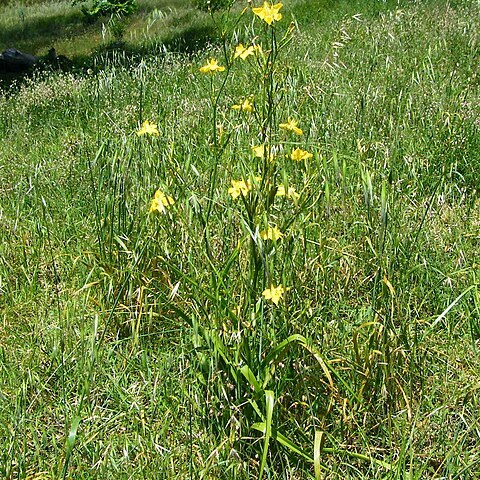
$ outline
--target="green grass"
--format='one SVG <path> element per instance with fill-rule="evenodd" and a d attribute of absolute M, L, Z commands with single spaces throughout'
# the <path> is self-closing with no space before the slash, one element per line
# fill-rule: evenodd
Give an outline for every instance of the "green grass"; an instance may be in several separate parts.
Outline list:
<path fill-rule="evenodd" d="M 140 0 L 138 11 L 128 18 L 122 21 L 122 35 L 116 37 L 109 18 L 101 18 L 93 23 L 87 22 L 79 6 L 72 6 L 72 2 L 59 0 L 54 2 L 38 2 L 23 4 L 12 3 L 2 8 L 2 17 L 0 21 L 0 50 L 11 47 L 39 56 L 45 55 L 50 47 L 55 47 L 58 54 L 65 55 L 80 64 L 91 63 L 97 52 L 110 48 L 121 40 L 125 50 L 146 54 L 157 53 L 165 47 L 171 50 L 190 50 L 204 45 L 214 37 L 214 27 L 209 16 L 192 8 L 191 3 L 187 0 L 163 1 Z"/>
<path fill-rule="evenodd" d="M 95 55 L 92 72 L 38 73 L 0 94 L 0 306 L 0 477 L 9 479 L 172 478 L 236 479 L 259 478 L 286 479 L 323 478 L 370 479 L 477 478 L 480 474 L 479 427 L 480 249 L 478 52 L 479 10 L 478 2 L 396 2 L 300 1 L 284 4 L 284 19 L 277 24 L 279 40 L 293 20 L 292 36 L 269 67 L 257 68 L 252 60 L 228 62 L 220 44 L 189 52 L 140 57 L 165 43 L 180 46 L 189 33 L 212 24 L 181 1 L 173 7 L 144 3 L 126 30 L 127 51 L 106 52 L 96 26 L 87 27 L 67 3 L 11 4 L 0 9 L 0 45 L 12 38 L 16 46 L 39 54 L 54 40 L 59 54 Z M 249 11 L 238 24 L 228 22 L 227 51 L 257 35 L 265 47 L 270 38 Z M 149 213 L 150 201 L 158 188 L 175 200 L 164 213 Z M 273 164 L 253 157 L 250 147 L 266 141 L 278 149 Z M 232 180 L 252 178 L 253 191 L 234 200 L 227 192 Z M 211 56 L 230 68 L 211 77 L 198 71 Z M 287 288 L 277 307 L 261 295 L 271 284 Z M 139 137 L 135 133 L 144 119 L 158 124 L 159 135 Z M 240 113 L 230 108 L 253 94 L 257 113 Z M 276 242 L 260 239 L 260 231 L 276 224 L 285 235 Z M 301 138 L 277 128 L 291 116 L 305 132 Z M 279 183 L 297 188 L 298 202 L 274 194 Z M 289 158 L 296 146 L 313 153 L 314 158 L 298 163 Z M 47 28 L 54 17 L 62 18 L 55 39 Z M 21 8 L 35 35 L 22 34 Z M 167 12 L 146 29 L 154 8 Z M 69 37 L 69 27 L 86 36 Z"/>

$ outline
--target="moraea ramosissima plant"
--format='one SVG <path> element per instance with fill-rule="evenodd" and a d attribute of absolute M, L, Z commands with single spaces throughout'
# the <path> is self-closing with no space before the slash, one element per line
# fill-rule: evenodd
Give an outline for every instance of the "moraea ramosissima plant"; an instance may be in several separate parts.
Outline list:
<path fill-rule="evenodd" d="M 233 199 L 235 199 L 242 195 L 242 196 L 246 196 L 251 190 L 252 189 L 252 185 L 250 180 L 245 181 L 243 180 L 233 180 L 231 181 L 232 185 L 233 186 L 228 189 L 228 193 L 232 196 Z"/>
<path fill-rule="evenodd" d="M 260 233 L 260 237 L 264 240 L 269 240 L 276 241 L 283 237 L 283 233 L 279 230 L 277 226 L 268 226 L 268 228 Z"/>
<path fill-rule="evenodd" d="M 245 99 L 243 103 L 240 105 L 241 104 L 232 105 L 232 109 L 249 113 L 253 112 L 254 108 L 253 104 L 252 103 L 249 99 Z"/>
<path fill-rule="evenodd" d="M 255 158 L 263 158 L 266 156 L 268 161 L 273 162 L 275 159 L 277 153 L 277 149 L 274 147 L 266 147 L 264 143 L 260 145 L 250 147 Z"/>
<path fill-rule="evenodd" d="M 263 158 L 265 154 L 265 145 L 263 144 L 259 145 L 250 147 L 255 158 Z"/>
<path fill-rule="evenodd" d="M 280 196 L 279 197 L 283 196 L 287 198 L 292 199 L 295 203 L 300 197 L 300 196 L 294 187 L 290 186 L 286 190 L 285 185 L 282 184 L 277 186 L 276 196 Z"/>
<path fill-rule="evenodd" d="M 255 47 L 254 46 L 244 47 L 243 44 L 240 44 L 236 47 L 234 55 L 234 59 L 239 58 L 243 59 L 241 60 L 247 60 L 245 59 L 249 57 L 247 56 L 253 55 L 255 51 Z"/>

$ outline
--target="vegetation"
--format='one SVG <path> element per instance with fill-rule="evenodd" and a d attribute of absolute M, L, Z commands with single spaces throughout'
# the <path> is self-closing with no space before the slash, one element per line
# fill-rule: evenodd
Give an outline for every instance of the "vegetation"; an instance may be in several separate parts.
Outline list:
<path fill-rule="evenodd" d="M 94 21 L 97 19 L 105 16 L 111 19 L 123 19 L 123 17 L 131 15 L 138 8 L 136 0 L 117 1 L 103 0 L 94 0 L 89 6 L 83 5 L 81 9 L 83 14 L 86 16 L 89 21 Z M 74 4 L 79 3 L 86 3 L 82 1 L 76 3 L 74 0 Z"/>
<path fill-rule="evenodd" d="M 475 478 L 480 476 L 479 383 L 480 297 L 479 104 L 478 54 L 479 2 L 294 1 L 267 8 L 259 3 L 209 17 L 183 6 L 159 19 L 172 26 L 184 7 L 183 33 L 209 18 L 217 40 L 195 52 L 182 53 L 162 46 L 169 38 L 152 33 L 127 39 L 127 52 L 97 50 L 87 71 L 39 73 L 1 91 L 0 214 L 3 228 L 0 232 L 0 477 L 10 479 L 171 478 L 372 479 Z M 139 11 L 128 20 L 127 31 L 152 18 L 139 1 Z M 86 27 L 84 39 L 68 40 L 62 45 L 95 45 L 95 30 Z M 7 23 L 14 8 L 50 9 L 53 4 L 37 4 L 31 7 L 7 6 L 0 18 Z M 40 49 L 48 34 L 30 40 Z M 129 48 L 145 55 L 128 57 Z"/>
<path fill-rule="evenodd" d="M 0 19 L 0 46 L 4 48 L 13 46 L 22 51 L 41 56 L 46 54 L 52 46 L 61 54 L 73 59 L 81 66 L 90 64 L 103 58 L 99 54 L 116 46 L 120 37 L 122 50 L 129 54 L 157 54 L 166 48 L 170 51 L 192 51 L 215 39 L 212 20 L 209 14 L 192 7 L 190 0 L 139 0 L 138 10 L 125 18 L 119 19 L 116 15 L 97 18 L 93 24 L 82 12 L 80 5 L 72 6 L 71 0 L 60 0 L 56 2 L 25 4 L 10 4 L 2 8 L 2 15 Z"/>

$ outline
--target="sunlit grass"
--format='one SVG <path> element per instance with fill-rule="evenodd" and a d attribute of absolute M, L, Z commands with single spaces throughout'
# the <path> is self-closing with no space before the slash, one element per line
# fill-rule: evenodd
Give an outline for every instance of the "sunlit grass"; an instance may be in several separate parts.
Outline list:
<path fill-rule="evenodd" d="M 78 5 L 74 5 L 69 1 L 22 3 L 10 4 L 3 7 L 0 19 L 0 50 L 11 47 L 39 56 L 44 56 L 53 45 L 59 54 L 64 55 L 80 63 L 84 63 L 99 50 L 105 49 L 121 41 L 123 48 L 130 52 L 147 53 L 157 53 L 165 49 L 177 51 L 193 50 L 206 45 L 210 40 L 215 41 L 214 26 L 208 14 L 196 11 L 188 0 L 182 0 L 153 2 L 149 0 L 139 0 L 139 10 L 128 18 L 121 21 L 121 35 L 116 35 L 110 19 L 106 17 L 91 23 L 87 22 Z"/>
<path fill-rule="evenodd" d="M 8 478 L 226 478 L 343 478 L 474 478 L 479 475 L 478 390 L 480 216 L 478 195 L 479 99 L 475 64 L 479 13 L 477 4 L 407 3 L 391 8 L 378 2 L 285 2 L 282 19 L 273 19 L 277 36 L 249 11 L 224 46 L 186 55 L 170 53 L 127 63 L 119 52 L 90 72 L 45 74 L 28 79 L 0 98 L 0 217 L 2 224 L 0 238 L 0 476 Z M 250 55 L 234 58 L 239 42 L 247 49 L 254 39 Z M 276 55 L 264 61 L 273 45 L 281 46 Z"/>

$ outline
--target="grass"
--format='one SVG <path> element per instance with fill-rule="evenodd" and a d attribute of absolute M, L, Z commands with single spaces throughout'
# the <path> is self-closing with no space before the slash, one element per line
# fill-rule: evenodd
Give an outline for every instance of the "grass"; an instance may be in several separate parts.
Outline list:
<path fill-rule="evenodd" d="M 88 72 L 38 73 L 0 97 L 0 216 L 3 227 L 0 233 L 0 476 L 10 479 L 93 478 L 350 478 L 354 479 L 476 478 L 479 474 L 479 247 L 480 233 L 479 172 L 478 2 L 288 2 L 276 29 L 277 47 L 266 62 L 225 58 L 221 43 L 185 54 L 169 52 L 136 60 L 121 52 L 97 53 L 98 67 Z M 50 29 L 40 30 L 57 15 L 86 34 L 72 41 L 60 26 L 58 53 L 101 51 L 101 42 L 64 3 L 3 6 L 0 23 L 33 53 L 42 52 Z M 197 28 L 207 20 L 180 3 L 159 21 L 172 27 L 126 37 L 129 51 L 142 52 Z M 226 52 L 257 37 L 267 53 L 272 33 L 248 12 L 237 25 L 229 19 Z M 154 5 L 143 4 L 126 31 L 145 32 Z M 173 199 L 163 212 L 148 212 L 157 188 Z M 15 36 L 23 27 L 13 13 L 24 7 L 36 36 Z M 209 76 L 198 71 L 212 55 L 228 70 Z M 251 145 L 274 146 L 275 161 L 253 157 Z M 158 124 L 158 136 L 134 134 L 145 119 Z M 277 306 L 262 293 L 272 285 L 286 288 Z M 245 180 L 245 194 L 233 199 L 228 192 L 233 180 Z M 252 93 L 256 113 L 231 110 Z M 277 127 L 291 117 L 303 130 L 302 137 Z M 284 237 L 274 241 L 261 238 L 268 225 L 280 228 Z M 295 147 L 311 152 L 314 157 L 298 163 L 289 157 Z M 296 188 L 298 199 L 277 196 L 279 185 Z M 281 42 L 291 20 L 296 27 Z"/>
<path fill-rule="evenodd" d="M 209 16 L 193 9 L 188 0 L 163 1 L 140 0 L 138 11 L 130 17 L 119 23 L 117 29 L 113 28 L 112 23 L 109 18 L 102 18 L 93 23 L 87 22 L 79 6 L 72 6 L 72 2 L 59 0 L 54 2 L 38 2 L 23 4 L 11 3 L 2 8 L 2 18 L 0 22 L 0 46 L 2 50 L 13 46 L 20 50 L 43 57 L 52 46 L 56 48 L 57 52 L 70 58 L 80 65 L 92 63 L 92 59 L 97 52 L 110 48 L 121 40 L 124 50 L 142 53 L 157 53 L 165 47 L 171 50 L 191 50 L 210 41 L 214 33 L 212 23 Z"/>

